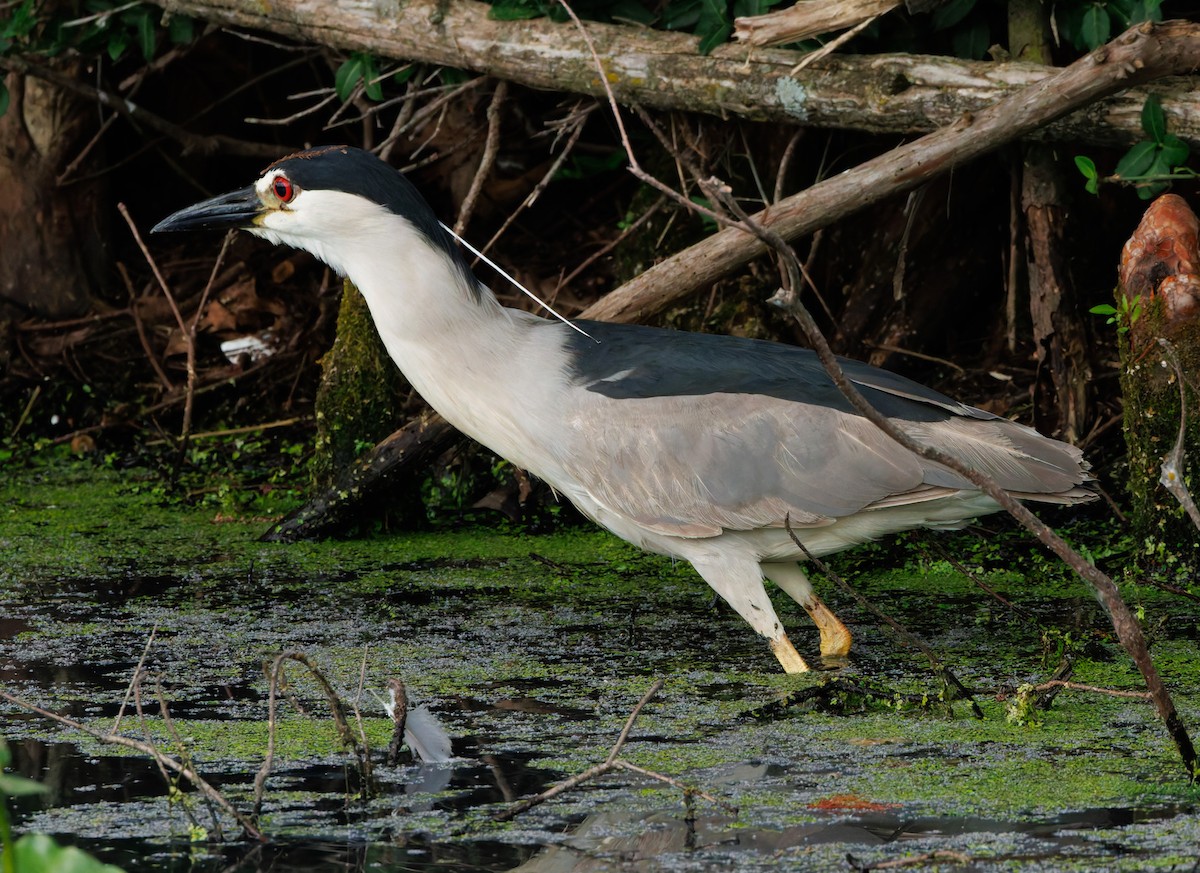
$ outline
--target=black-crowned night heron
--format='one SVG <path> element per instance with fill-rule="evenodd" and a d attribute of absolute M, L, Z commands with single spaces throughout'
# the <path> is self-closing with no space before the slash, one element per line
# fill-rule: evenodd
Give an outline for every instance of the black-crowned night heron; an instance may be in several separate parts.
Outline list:
<path fill-rule="evenodd" d="M 181 210 L 155 226 L 155 231 L 237 227 L 274 242 L 307 250 L 353 282 L 364 296 L 386 349 L 413 386 L 447 421 L 505 458 L 546 481 L 600 525 L 643 549 L 684 559 L 759 633 L 788 673 L 808 669 L 785 633 L 764 587 L 764 576 L 805 608 L 819 629 L 823 655 L 846 655 L 852 635 L 818 598 L 797 562 L 805 558 L 785 528 L 785 518 L 810 553 L 825 555 L 894 532 L 918 527 L 954 528 L 999 507 L 963 477 L 906 450 L 851 409 L 810 351 L 768 342 L 606 323 L 579 322 L 586 336 L 561 323 L 503 306 L 474 276 L 463 255 L 422 197 L 402 175 L 369 153 L 349 147 L 326 147 L 298 153 L 272 164 L 253 185 Z M 1091 499 L 1080 450 L 984 411 L 961 404 L 910 379 L 845 359 L 844 370 L 875 407 L 909 435 L 991 475 L 1017 498 L 1064 504 Z"/>

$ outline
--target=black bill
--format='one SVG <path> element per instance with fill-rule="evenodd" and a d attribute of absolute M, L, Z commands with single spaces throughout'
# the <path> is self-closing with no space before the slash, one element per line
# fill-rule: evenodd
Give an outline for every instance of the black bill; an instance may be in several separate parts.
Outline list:
<path fill-rule="evenodd" d="M 206 200 L 178 211 L 164 219 L 152 228 L 152 233 L 211 229 L 246 228 L 252 226 L 255 220 L 263 211 L 263 203 L 252 186 Z"/>

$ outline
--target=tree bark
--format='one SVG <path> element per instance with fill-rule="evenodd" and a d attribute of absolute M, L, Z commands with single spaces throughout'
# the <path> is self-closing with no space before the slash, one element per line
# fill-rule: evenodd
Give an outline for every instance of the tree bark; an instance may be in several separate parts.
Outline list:
<path fill-rule="evenodd" d="M 106 227 L 101 208 L 104 183 L 97 180 L 60 188 L 57 179 L 75 149 L 79 147 L 95 115 L 80 100 L 48 83 L 12 72 L 5 79 L 13 100 L 0 122 L 0 186 L 0 299 L 13 303 L 26 313 L 55 319 L 79 315 L 90 308 L 94 292 L 107 270 Z"/>
<path fill-rule="evenodd" d="M 1091 372 L 1087 340 L 1066 255 L 1066 231 L 1069 216 L 1066 174 L 1075 174 L 1065 155 L 1059 155 L 1046 143 L 1026 142 L 1020 144 L 1022 158 L 1019 169 L 1025 240 L 1025 274 L 1028 281 L 1029 303 L 1035 352 L 1044 376 L 1038 381 L 1049 389 L 1037 410 L 1045 431 L 1056 432 L 1073 445 L 1081 441 L 1089 416 Z M 1050 63 L 1052 42 L 1048 8 L 1039 0 L 1011 0 L 1009 7 L 1009 44 L 1020 59 L 1040 63 Z"/>
<path fill-rule="evenodd" d="M 901 5 L 903 0 L 807 0 L 798 0 L 794 6 L 768 14 L 736 18 L 734 22 L 734 38 L 750 45 L 769 46 L 786 44 L 853 26 L 882 14 Z"/>
<path fill-rule="evenodd" d="M 1152 203 L 1122 252 L 1117 299 L 1122 364 L 1121 379 L 1124 401 L 1124 423 L 1129 465 L 1128 485 L 1134 526 L 1146 545 L 1143 555 L 1153 561 L 1163 559 L 1162 546 L 1193 565 L 1200 554 L 1200 534 L 1179 501 L 1160 480 L 1164 461 L 1180 438 L 1187 465 L 1176 473 L 1193 496 L 1200 481 L 1195 472 L 1200 455 L 1200 223 L 1185 201 L 1177 195 L 1165 194 Z M 1170 343 L 1170 351 L 1160 343 L 1160 338 Z M 1185 416 L 1180 396 L 1187 398 Z"/>
<path fill-rule="evenodd" d="M 916 55 L 830 56 L 793 73 L 803 53 L 724 44 L 707 56 L 698 55 L 696 38 L 683 34 L 588 22 L 587 28 L 603 61 L 607 80 L 620 102 L 751 119 L 904 135 L 934 130 L 1054 75 L 1056 69 L 1035 64 L 979 62 Z M 220 24 L 270 32 L 339 49 L 472 69 L 534 88 L 604 96 L 592 53 L 574 24 L 548 21 L 496 21 L 488 18 L 489 5 L 471 0 L 412 0 L 408 2 L 344 2 L 332 4 L 316 0 L 152 0 L 167 11 L 200 17 Z M 1126 146 L 1141 138 L 1140 113 L 1147 91 L 1129 91 L 1028 133 L 1038 138 L 1103 146 Z M 1183 139 L 1200 145 L 1200 90 L 1192 80 L 1155 83 L 1172 131 Z"/>

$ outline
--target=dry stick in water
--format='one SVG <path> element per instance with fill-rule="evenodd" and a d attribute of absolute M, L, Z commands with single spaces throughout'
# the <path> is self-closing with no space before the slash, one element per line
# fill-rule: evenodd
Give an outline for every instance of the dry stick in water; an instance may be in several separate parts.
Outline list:
<path fill-rule="evenodd" d="M 254 782 L 253 815 L 256 821 L 260 814 L 266 780 L 273 765 L 277 727 L 277 692 L 284 660 L 293 660 L 307 668 L 326 696 L 340 738 L 344 745 L 359 753 L 361 747 L 341 712 L 341 700 L 318 667 L 303 652 L 288 650 L 276 656 L 269 670 L 269 702 L 268 745 L 266 755 Z"/>
<path fill-rule="evenodd" d="M 133 686 L 135 711 L 144 737 L 149 744 L 154 742 L 152 734 L 146 722 L 146 718 L 142 703 L 142 683 L 146 672 L 139 670 L 134 676 Z M 200 826 L 189 804 L 185 801 L 179 805 L 193 827 Z M 164 783 L 170 789 L 172 785 L 172 779 L 162 761 L 156 759 L 156 763 Z M 219 821 L 214 817 L 213 821 L 218 840 L 224 840 Z M 184 755 L 180 754 L 180 762 L 186 767 L 190 767 L 191 763 Z M 169 803 L 174 804 L 173 798 Z"/>
<path fill-rule="evenodd" d="M 191 768 L 176 761 L 163 753 L 151 744 L 120 735 L 98 730 L 77 721 L 45 709 L 0 689 L 0 699 L 53 721 L 66 727 L 92 737 L 102 743 L 117 745 L 132 749 L 148 756 L 187 779 L 242 826 L 247 837 L 262 841 L 266 839 L 252 821 L 235 808 L 212 786 Z"/>
<path fill-rule="evenodd" d="M 407 716 L 408 703 L 406 687 L 402 680 L 398 678 L 391 678 L 386 682 L 392 701 L 393 733 L 389 744 L 387 760 L 388 766 L 394 766 L 398 761 L 401 747 L 404 740 Z"/>
<path fill-rule="evenodd" d="M 619 757 L 636 720 L 645 706 L 662 688 L 664 680 L 660 679 L 655 681 L 632 710 L 617 740 L 603 763 L 591 767 L 555 785 L 536 795 L 522 800 L 495 814 L 493 820 L 499 822 L 508 821 L 522 813 L 578 786 L 594 778 L 616 770 L 632 772 L 666 783 L 682 791 L 685 796 L 685 802 L 690 806 L 692 797 L 698 796 L 724 809 L 736 817 L 737 809 L 707 793 L 665 775 L 635 765 Z"/>
<path fill-rule="evenodd" d="M 141 656 L 134 670 L 122 702 L 110 731 L 114 733 L 118 730 L 127 706 L 134 692 L 135 686 L 143 669 L 148 654 L 157 634 L 158 624 L 156 621 L 145 645 Z"/>

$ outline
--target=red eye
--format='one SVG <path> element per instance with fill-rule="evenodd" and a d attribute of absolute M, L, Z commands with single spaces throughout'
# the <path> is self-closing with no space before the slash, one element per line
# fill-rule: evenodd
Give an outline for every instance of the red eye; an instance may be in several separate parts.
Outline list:
<path fill-rule="evenodd" d="M 294 197 L 296 192 L 291 182 L 285 177 L 281 175 L 275 178 L 272 184 L 272 191 L 279 201 L 283 203 L 289 203 Z"/>

